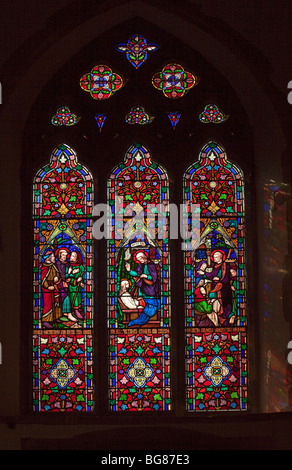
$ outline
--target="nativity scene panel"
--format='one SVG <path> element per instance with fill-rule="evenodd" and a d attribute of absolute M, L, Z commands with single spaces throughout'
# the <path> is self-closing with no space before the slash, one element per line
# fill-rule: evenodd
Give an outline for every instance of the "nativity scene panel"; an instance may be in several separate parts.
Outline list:
<path fill-rule="evenodd" d="M 115 411 L 162 411 L 171 409 L 170 382 L 170 288 L 168 234 L 168 183 L 166 171 L 153 161 L 148 150 L 144 146 L 136 145 L 129 148 L 124 161 L 113 170 L 108 182 L 108 195 L 112 213 L 112 235 L 108 241 L 108 321 L 110 340 L 109 348 L 110 360 L 110 410 Z"/>

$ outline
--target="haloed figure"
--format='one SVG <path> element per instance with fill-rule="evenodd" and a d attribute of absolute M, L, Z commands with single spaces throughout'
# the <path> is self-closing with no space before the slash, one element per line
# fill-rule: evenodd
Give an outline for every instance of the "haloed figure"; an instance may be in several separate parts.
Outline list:
<path fill-rule="evenodd" d="M 66 280 L 68 287 L 68 294 L 63 304 L 63 312 L 68 318 L 70 320 L 75 322 L 84 317 L 81 312 L 82 306 L 82 290 L 84 286 L 83 280 L 85 268 L 84 269 L 81 253 L 78 251 L 72 251 L 70 255 L 68 266 L 66 268 Z"/>
<path fill-rule="evenodd" d="M 226 256 L 224 252 L 218 249 L 213 251 L 211 254 L 212 267 L 208 268 L 206 263 L 203 263 L 197 271 L 200 276 L 206 280 L 211 281 L 211 290 L 209 294 L 209 299 L 212 300 L 217 299 L 220 304 L 220 311 L 218 311 L 218 317 L 220 325 L 228 325 L 230 321 L 229 319 L 232 312 L 233 301 L 231 285 L 231 281 L 230 266 L 228 262 L 226 262 Z"/>
<path fill-rule="evenodd" d="M 60 297 L 61 305 L 63 305 L 63 303 L 68 294 L 68 285 L 66 281 L 66 269 L 68 265 L 68 260 L 70 253 L 69 249 L 64 247 L 60 247 L 60 248 L 56 250 L 56 266 L 60 274 L 61 279 L 60 286 Z"/>
<path fill-rule="evenodd" d="M 59 286 L 60 282 L 60 275 L 55 265 L 55 259 L 54 250 L 48 249 L 45 253 L 43 257 L 43 262 L 41 268 L 41 279 L 42 299 L 43 307 L 42 312 L 42 316 L 43 326 L 48 328 L 52 327 L 52 323 L 56 321 L 61 317 L 60 296 Z"/>
<path fill-rule="evenodd" d="M 158 297 L 159 293 L 159 284 L 157 271 L 154 262 L 148 259 L 148 254 L 144 250 L 140 250 L 133 256 L 136 263 L 136 270 L 132 270 L 129 263 L 127 261 L 125 264 L 126 269 L 134 279 L 135 285 L 138 289 L 138 297 L 143 299 L 145 303 L 145 307 L 137 318 L 129 322 L 128 326 L 141 326 L 147 323 L 151 317 L 155 314 L 160 307 L 160 301 Z"/>

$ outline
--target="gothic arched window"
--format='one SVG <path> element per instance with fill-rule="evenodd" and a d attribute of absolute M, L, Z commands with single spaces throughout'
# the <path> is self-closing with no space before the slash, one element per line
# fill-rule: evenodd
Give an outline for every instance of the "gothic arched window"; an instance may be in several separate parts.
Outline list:
<path fill-rule="evenodd" d="M 77 161 L 77 157 L 73 150 L 65 144 L 61 144 L 52 153 L 50 163 L 39 170 L 35 177 L 33 187 L 34 251 L 33 276 L 33 328 L 33 411 L 92 411 L 94 406 L 92 371 L 93 275 L 92 222 L 93 180 L 89 171 Z"/>
<path fill-rule="evenodd" d="M 54 147 L 50 162 L 37 172 L 33 185 L 34 262 L 33 269 L 33 411 L 89 411 L 91 416 L 138 411 L 140 416 L 177 416 L 182 412 L 189 420 L 192 411 L 243 410 L 247 408 L 246 296 L 245 269 L 243 173 L 228 158 L 216 139 L 232 146 L 236 159 L 245 170 L 250 168 L 242 141 L 246 142 L 245 116 L 230 85 L 198 55 L 193 56 L 193 49 L 176 48 L 176 58 L 170 58 L 169 36 L 147 27 L 144 32 L 149 40 L 142 41 L 140 35 L 131 36 L 131 41 L 124 44 L 118 27 L 113 37 L 109 31 L 103 37 L 105 63 L 97 53 L 101 44 L 97 39 L 62 66 L 43 90 L 33 109 L 27 125 L 32 133 L 38 128 L 37 143 L 30 164 L 30 183 L 39 165 L 39 155 Z M 190 222 L 181 211 L 181 202 L 198 207 L 191 219 L 199 221 L 198 239 L 184 239 L 185 221 Z M 229 281 L 220 289 L 216 279 L 218 291 L 209 292 L 217 256 L 222 259 L 221 277 L 225 268 Z M 55 98 L 44 122 L 39 123 L 39 110 L 55 92 Z M 194 150 L 199 148 L 208 141 L 201 151 L 198 162 L 192 164 Z M 76 157 L 82 155 L 91 172 Z M 98 175 L 98 187 L 93 192 L 93 180 Z M 29 159 L 30 145 L 26 137 L 25 148 Z M 92 219 L 105 210 L 106 218 Z M 223 97 L 220 90 L 229 90 Z M 76 93 L 69 92 L 68 83 Z"/>
<path fill-rule="evenodd" d="M 149 152 L 145 147 L 135 144 L 128 149 L 124 161 L 113 169 L 108 182 L 108 203 L 111 209 L 112 225 L 108 243 L 108 321 L 110 348 L 110 407 L 112 411 L 135 410 L 151 410 L 162 411 L 171 409 L 170 386 L 170 287 L 168 235 L 168 179 L 166 171 L 159 165 L 153 161 Z"/>
<path fill-rule="evenodd" d="M 185 254 L 185 303 L 187 402 L 187 411 L 234 410 L 245 410 L 247 406 L 247 365 L 246 310 L 245 252 L 244 217 L 244 183 L 242 171 L 234 164 L 228 161 L 225 151 L 218 143 L 212 141 L 203 146 L 198 160 L 187 169 L 184 176 L 184 203 L 189 206 L 194 205 L 191 213 L 198 216 L 197 231 L 189 227 L 191 235 Z"/>

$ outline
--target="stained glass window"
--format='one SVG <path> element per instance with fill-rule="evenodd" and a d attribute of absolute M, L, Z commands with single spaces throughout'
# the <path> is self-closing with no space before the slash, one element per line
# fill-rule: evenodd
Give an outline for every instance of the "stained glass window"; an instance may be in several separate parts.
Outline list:
<path fill-rule="evenodd" d="M 132 107 L 130 111 L 127 115 L 125 119 L 128 124 L 136 124 L 143 125 L 151 123 L 154 119 L 154 116 L 150 116 L 145 110 L 142 106 L 134 106 L 136 107 Z"/>
<path fill-rule="evenodd" d="M 105 114 L 95 114 L 95 118 L 97 126 L 98 126 L 99 131 L 100 133 L 103 127 L 105 122 L 105 121 L 107 117 Z"/>
<path fill-rule="evenodd" d="M 162 91 L 164 96 L 171 99 L 177 99 L 182 97 L 186 95 L 189 91 L 191 89 L 199 83 L 199 78 L 194 75 L 190 72 L 185 70 L 180 64 L 170 63 L 163 68 L 162 71 L 155 73 L 152 79 L 152 84 L 157 90 Z"/>
<path fill-rule="evenodd" d="M 62 144 L 55 149 L 48 164 L 39 170 L 35 177 L 33 187 L 33 212 L 34 234 L 33 278 L 33 411 L 45 412 L 69 411 L 93 411 L 92 335 L 93 321 L 93 265 L 92 232 L 93 178 L 87 168 L 79 163 L 75 152 L 66 145 Z"/>
<path fill-rule="evenodd" d="M 72 126 L 78 123 L 81 118 L 72 113 L 68 107 L 67 106 L 63 106 L 59 108 L 58 109 L 56 113 L 53 117 L 52 116 L 51 122 L 53 125 L 58 126 Z"/>
<path fill-rule="evenodd" d="M 96 65 L 90 72 L 83 75 L 80 80 L 80 85 L 83 90 L 90 93 L 91 97 L 96 100 L 100 100 L 102 101 L 108 99 L 115 93 L 124 86 L 124 82 L 123 78 L 109 67 L 105 65 Z"/>
<path fill-rule="evenodd" d="M 155 51 L 159 46 L 155 44 L 148 44 L 146 38 L 140 35 L 132 35 L 126 44 L 119 44 L 116 48 L 121 52 L 126 53 L 127 60 L 137 69 L 147 60 L 149 51 Z"/>
<path fill-rule="evenodd" d="M 181 113 L 175 112 L 171 113 L 168 113 L 168 117 L 173 128 L 174 129 L 175 129 L 180 119 L 181 115 Z"/>
<path fill-rule="evenodd" d="M 208 104 L 200 114 L 199 116 L 199 120 L 203 123 L 214 123 L 214 124 L 226 122 L 225 121 L 230 117 L 227 115 L 215 105 L 213 104 Z"/>
<path fill-rule="evenodd" d="M 185 263 L 185 302 L 187 405 L 187 411 L 238 410 L 247 410 L 247 355 L 245 253 L 244 216 L 244 181 L 242 171 L 233 163 L 229 161 L 223 148 L 215 142 L 210 142 L 202 148 L 198 161 L 191 165 L 184 175 L 184 201 L 190 212 L 195 214 L 190 205 L 199 206 L 199 234 L 189 239 L 184 255 Z M 188 232 L 192 234 L 191 220 Z"/>
<path fill-rule="evenodd" d="M 124 162 L 114 168 L 108 181 L 108 202 L 111 209 L 111 235 L 108 241 L 108 315 L 110 370 L 110 411 L 163 411 L 171 409 L 170 390 L 170 286 L 168 236 L 168 179 L 166 171 L 154 161 L 146 148 L 138 144 L 130 147 L 126 153 Z"/>

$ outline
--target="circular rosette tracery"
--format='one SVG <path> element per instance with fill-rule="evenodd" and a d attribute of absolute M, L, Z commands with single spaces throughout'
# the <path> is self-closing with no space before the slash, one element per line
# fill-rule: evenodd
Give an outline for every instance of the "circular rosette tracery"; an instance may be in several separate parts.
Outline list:
<path fill-rule="evenodd" d="M 80 85 L 83 90 L 90 93 L 93 99 L 104 100 L 109 98 L 124 85 L 124 81 L 122 77 L 116 73 L 112 71 L 110 67 L 103 65 L 97 65 L 92 69 L 90 73 L 85 74 L 80 80 Z"/>
<path fill-rule="evenodd" d="M 155 74 L 152 79 L 152 83 L 155 88 L 163 92 L 164 96 L 168 98 L 174 99 L 179 98 L 183 96 L 193 87 L 199 83 L 199 79 L 191 73 L 185 70 L 181 65 L 172 63 L 164 67 L 163 70 Z"/>

